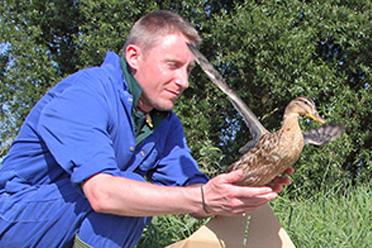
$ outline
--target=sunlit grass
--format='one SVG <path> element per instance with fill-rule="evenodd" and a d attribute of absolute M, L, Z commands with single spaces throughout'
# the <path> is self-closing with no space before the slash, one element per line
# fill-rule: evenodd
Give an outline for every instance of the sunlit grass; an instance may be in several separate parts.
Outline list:
<path fill-rule="evenodd" d="M 288 200 L 288 197 L 282 197 L 273 202 L 274 209 L 291 238 L 297 247 L 321 248 L 328 247 L 348 248 L 353 247 L 357 248 L 371 247 L 372 239 L 372 202 L 371 185 L 352 187 L 345 189 L 340 189 L 336 187 L 326 192 L 319 192 L 313 196 L 294 200 Z"/>
<path fill-rule="evenodd" d="M 182 215 L 178 216 L 163 216 L 155 217 L 150 225 L 147 226 L 141 240 L 137 246 L 139 248 L 149 248 L 147 247 L 156 248 L 165 247 L 165 246 L 175 242 L 186 238 L 192 234 L 198 227 L 205 223 L 206 220 L 198 220 L 190 216 L 186 215 Z"/>
<path fill-rule="evenodd" d="M 370 247 L 372 240 L 372 203 L 371 184 L 357 187 L 350 187 L 347 189 L 342 189 L 335 187 L 325 192 L 319 192 L 309 197 L 303 197 L 289 200 L 291 195 L 285 193 L 273 202 L 272 204 L 278 217 L 290 236 L 296 247 L 305 248 L 335 248 L 365 248 Z M 162 247 L 187 237 L 203 223 L 188 216 L 164 216 L 155 218 L 152 224 L 148 226 L 137 248 L 154 247 L 152 248 Z"/>

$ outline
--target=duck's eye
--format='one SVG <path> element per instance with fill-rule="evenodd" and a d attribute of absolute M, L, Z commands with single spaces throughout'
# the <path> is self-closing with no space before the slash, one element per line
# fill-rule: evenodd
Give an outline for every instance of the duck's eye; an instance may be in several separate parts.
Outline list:
<path fill-rule="evenodd" d="M 312 104 L 309 100 L 305 99 L 300 99 L 300 101 L 306 105 L 311 106 L 312 106 Z"/>

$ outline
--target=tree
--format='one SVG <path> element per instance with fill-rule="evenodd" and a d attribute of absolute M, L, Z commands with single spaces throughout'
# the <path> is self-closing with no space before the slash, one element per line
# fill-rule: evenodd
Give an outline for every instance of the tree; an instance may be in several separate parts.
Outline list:
<path fill-rule="evenodd" d="M 371 72 L 371 17 L 368 11 L 372 7 L 368 0 L 354 1 L 242 1 L 143 1 L 139 2 L 114 0 L 74 1 L 2 1 L 0 6 L 0 44 L 8 44 L 0 58 L 0 99 L 2 107 L 0 120 L 2 139 L 2 156 L 7 148 L 30 109 L 45 92 L 62 78 L 81 68 L 100 64 L 107 49 L 119 52 L 132 23 L 145 13 L 158 8 L 175 10 L 188 19 L 197 27 L 204 39 L 201 50 L 227 79 L 228 84 L 241 95 L 268 129 L 278 129 L 285 105 L 295 96 L 306 95 L 314 98 L 321 112 L 327 119 L 345 123 L 347 131 L 340 140 L 320 149 L 307 147 L 298 165 L 295 181 L 297 185 L 310 190 L 324 186 L 326 181 L 348 177 L 353 183 L 370 180 L 368 175 L 371 170 L 371 131 L 368 124 L 371 119 L 371 96 L 370 92 Z M 226 166 L 239 156 L 236 150 L 250 138 L 249 133 L 224 95 L 215 88 L 198 68 L 192 73 L 190 90 L 186 91 L 176 108 L 184 123 L 190 145 L 203 170 L 213 176 L 223 171 Z M 301 125 L 306 129 L 315 125 L 304 120 Z"/>
<path fill-rule="evenodd" d="M 355 4 L 329 1 L 304 3 L 299 1 L 256 2 L 247 1 L 229 12 L 213 16 L 209 33 L 204 32 L 205 40 L 202 50 L 223 74 L 232 88 L 236 89 L 262 121 L 266 127 L 272 130 L 279 128 L 284 108 L 289 101 L 298 95 L 306 95 L 314 98 L 320 111 L 327 119 L 346 124 L 347 131 L 340 140 L 322 148 L 306 147 L 301 160 L 297 163 L 298 171 L 295 176 L 296 186 L 306 192 L 325 187 L 331 182 L 348 181 L 369 181 L 369 174 L 371 170 L 371 131 L 367 121 L 371 119 L 371 97 L 369 85 L 371 78 L 370 56 L 371 38 L 371 18 L 367 10 L 370 3 L 361 1 Z M 236 148 L 245 143 L 249 135 L 242 124 L 235 124 L 239 118 L 235 111 L 220 92 L 216 92 L 211 98 L 207 108 L 217 110 L 221 116 L 214 115 L 210 123 L 212 132 L 217 130 L 219 135 L 210 135 L 226 156 L 224 161 L 226 165 L 237 158 Z M 303 121 L 303 128 L 311 128 L 314 124 Z M 198 75 L 204 83 L 208 84 L 204 75 Z M 240 128 L 229 129 L 232 123 Z M 214 95 L 223 100 L 219 101 L 213 99 Z M 207 113 L 209 109 L 204 109 L 202 113 Z"/>

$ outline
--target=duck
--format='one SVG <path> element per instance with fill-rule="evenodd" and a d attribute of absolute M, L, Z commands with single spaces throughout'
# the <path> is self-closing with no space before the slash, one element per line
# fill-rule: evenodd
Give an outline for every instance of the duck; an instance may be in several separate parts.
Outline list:
<path fill-rule="evenodd" d="M 263 186 L 268 184 L 277 176 L 283 173 L 289 167 L 293 165 L 299 158 L 305 144 L 305 139 L 299 123 L 299 117 L 307 117 L 321 124 L 325 124 L 325 120 L 321 118 L 315 107 L 315 103 L 307 97 L 301 97 L 296 98 L 289 103 L 285 109 L 281 128 L 275 132 L 265 131 L 260 137 L 257 143 L 253 147 L 248 149 L 239 159 L 229 166 L 228 171 L 242 169 L 244 173 L 244 179 L 238 182 L 239 185 L 254 186 Z"/>
<path fill-rule="evenodd" d="M 252 137 L 250 141 L 239 150 L 243 155 L 229 166 L 226 171 L 243 170 L 244 174 L 243 178 L 234 184 L 245 186 L 262 186 L 269 185 L 272 180 L 286 171 L 287 168 L 293 166 L 299 159 L 305 145 L 310 144 L 320 146 L 328 143 L 339 137 L 344 131 L 344 125 L 336 123 L 328 123 L 321 117 L 316 108 L 315 102 L 311 98 L 304 96 L 297 97 L 288 103 L 285 109 L 280 129 L 274 132 L 268 131 L 262 124 L 256 116 L 234 90 L 229 87 L 219 73 L 198 49 L 194 45 L 188 44 L 190 50 L 194 56 L 196 61 L 214 84 L 227 95 L 229 100 L 237 111 L 242 117 L 250 132 Z M 300 128 L 299 119 L 303 117 L 309 118 L 321 124 L 320 127 L 304 132 Z"/>

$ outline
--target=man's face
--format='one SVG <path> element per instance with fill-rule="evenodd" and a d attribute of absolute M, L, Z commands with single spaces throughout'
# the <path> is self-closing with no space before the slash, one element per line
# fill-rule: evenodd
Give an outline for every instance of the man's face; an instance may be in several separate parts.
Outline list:
<path fill-rule="evenodd" d="M 146 51 L 144 55 L 141 51 L 142 56 L 138 57 L 137 66 L 134 72 L 134 76 L 142 88 L 143 92 L 139 101 L 139 107 L 142 111 L 149 112 L 154 108 L 161 111 L 167 111 L 172 109 L 176 100 L 189 85 L 188 80 L 190 71 L 194 65 L 194 59 L 192 54 L 187 45 L 188 40 L 181 34 L 169 34 L 159 38 L 155 46 Z"/>

